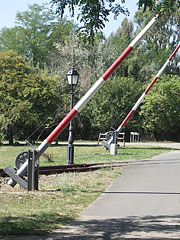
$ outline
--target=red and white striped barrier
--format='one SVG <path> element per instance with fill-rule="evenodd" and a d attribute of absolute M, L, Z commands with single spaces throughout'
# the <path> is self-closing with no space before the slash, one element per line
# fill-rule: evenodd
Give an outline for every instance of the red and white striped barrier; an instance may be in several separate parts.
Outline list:
<path fill-rule="evenodd" d="M 178 51 L 180 47 L 180 42 L 179 44 L 171 55 L 168 59 L 164 64 L 155 77 L 152 81 L 148 86 L 144 92 L 135 104 L 126 117 L 120 125 L 118 129 L 117 130 L 118 133 L 121 132 L 122 129 L 128 121 L 139 106 L 143 100 L 146 96 L 149 91 L 160 76 L 164 71 L 165 69 L 168 65 L 172 59 L 175 55 L 177 51 Z"/>
<path fill-rule="evenodd" d="M 145 27 L 136 37 L 130 44 L 116 60 L 106 71 L 99 79 L 89 90 L 74 107 L 68 114 L 58 125 L 51 133 L 43 142 L 38 148 L 38 151 L 41 153 L 45 151 L 48 146 L 52 143 L 69 123 L 81 110 L 86 104 L 93 96 L 105 82 L 129 54 L 135 47 L 145 34 L 154 24 L 160 15 L 160 11 Z"/>
<path fill-rule="evenodd" d="M 81 110 L 86 104 L 93 96 L 105 82 L 129 54 L 135 47 L 137 44 L 151 27 L 153 26 L 159 17 L 160 15 L 160 11 L 156 16 L 152 18 L 152 19 L 145 27 L 136 37 L 130 44 L 116 60 L 106 71 L 99 79 L 88 91 L 74 107 L 49 135 L 40 145 L 37 149 L 37 157 L 40 157 L 42 154 L 51 144 L 59 135 L 70 122 Z M 26 161 L 17 172 L 18 177 L 19 176 L 24 176 L 27 171 L 28 161 Z M 7 183 L 10 185 L 14 185 L 14 183 L 12 179 Z"/>

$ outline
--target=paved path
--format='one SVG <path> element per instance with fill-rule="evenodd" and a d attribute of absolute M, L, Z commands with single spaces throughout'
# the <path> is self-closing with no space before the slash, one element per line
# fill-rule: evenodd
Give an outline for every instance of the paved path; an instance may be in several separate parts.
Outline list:
<path fill-rule="evenodd" d="M 169 148 L 180 149 L 180 143 L 174 142 L 140 142 L 138 143 L 126 143 L 126 146 L 131 146 L 135 145 L 146 146 L 162 147 Z"/>
<path fill-rule="evenodd" d="M 36 238 L 31 237 L 30 239 L 63 240 L 67 239 L 70 240 L 113 240 L 136 239 L 157 240 L 180 239 L 180 151 L 175 151 L 157 156 L 145 161 L 145 160 L 133 162 L 123 167 L 121 176 L 108 188 L 106 192 L 101 195 L 95 202 L 81 213 L 81 217 L 70 224 L 63 227 L 47 237 L 43 238 Z M 20 239 L 28 239 L 26 238 L 17 238 Z"/>
<path fill-rule="evenodd" d="M 82 212 L 80 219 L 75 221 L 70 225 L 66 226 L 49 237 L 49 240 L 54 239 L 82 240 L 89 239 L 87 240 L 130 239 L 146 239 L 151 240 L 164 239 L 180 239 L 180 151 L 174 151 L 154 157 L 151 160 L 134 162 L 123 168 L 123 173 L 107 190 L 104 194 L 90 206 Z"/>

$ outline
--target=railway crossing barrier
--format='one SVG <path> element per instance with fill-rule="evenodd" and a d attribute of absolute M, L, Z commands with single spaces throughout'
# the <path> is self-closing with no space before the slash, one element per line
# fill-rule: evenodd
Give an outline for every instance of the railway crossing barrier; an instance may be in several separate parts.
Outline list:
<path fill-rule="evenodd" d="M 51 144 L 60 134 L 66 127 L 70 122 L 81 110 L 94 95 L 102 86 L 106 81 L 118 67 L 132 51 L 147 32 L 154 25 L 161 14 L 161 10 L 160 12 L 156 14 L 156 16 L 151 19 L 151 20 L 142 30 L 129 45 L 122 53 L 106 71 L 98 80 L 87 92 L 79 101 L 73 108 L 48 136 L 39 146 L 38 148 L 34 150 L 34 154 L 35 158 L 34 160 L 36 165 L 37 158 L 38 160 L 41 155 L 42 155 Z M 13 170 L 10 167 L 9 174 L 7 173 L 11 178 L 8 183 L 9 185 L 13 187 L 18 183 L 17 179 L 22 178 L 22 180 L 24 176 L 27 172 L 28 166 L 28 160 L 26 157 L 25 161 L 15 174 L 12 174 Z M 110 143 L 116 144 L 116 130 L 112 135 L 112 142 Z M 113 150 L 114 154 L 117 151 Z M 32 170 L 33 168 L 33 162 L 32 164 Z M 16 174 L 18 176 L 13 176 Z M 3 170 L 7 170 L 6 168 Z"/>
<path fill-rule="evenodd" d="M 164 64 L 155 77 L 152 81 L 148 86 L 144 92 L 135 104 L 128 114 L 120 125 L 116 131 L 115 129 L 116 134 L 120 133 L 125 125 L 128 121 L 139 106 L 143 100 L 146 96 L 149 91 L 160 76 L 164 71 L 165 69 L 171 61 L 173 57 L 174 57 L 176 53 L 179 50 L 180 46 L 180 42 L 173 52 Z M 115 144 L 114 139 L 112 136 L 111 139 L 108 141 L 103 140 L 102 144 L 108 149 L 111 149 L 111 144 Z M 114 153 L 116 154 L 115 151 Z"/>
<path fill-rule="evenodd" d="M 104 140 L 109 140 L 111 137 L 110 132 L 105 132 L 107 133 L 99 133 L 97 145 L 99 145 L 100 142 Z M 123 147 L 125 147 L 125 133 L 123 132 L 119 133 L 118 132 L 117 139 L 117 144 L 121 145 L 119 144 L 123 143 Z"/>

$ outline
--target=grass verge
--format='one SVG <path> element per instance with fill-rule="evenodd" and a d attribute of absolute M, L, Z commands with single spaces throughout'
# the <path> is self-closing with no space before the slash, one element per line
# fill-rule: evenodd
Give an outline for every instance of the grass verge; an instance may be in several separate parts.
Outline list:
<path fill-rule="evenodd" d="M 63 224 L 64 224 L 78 216 L 79 213 L 105 191 L 109 184 L 120 174 L 120 170 L 116 168 L 117 169 L 102 169 L 97 171 L 82 173 L 74 173 L 45 176 L 40 176 L 40 191 L 32 192 L 21 190 L 18 187 L 13 190 L 14 192 L 10 189 L 0 193 L 0 200 L 1 204 L 0 211 L 0 235 L 44 235 L 58 228 Z"/>

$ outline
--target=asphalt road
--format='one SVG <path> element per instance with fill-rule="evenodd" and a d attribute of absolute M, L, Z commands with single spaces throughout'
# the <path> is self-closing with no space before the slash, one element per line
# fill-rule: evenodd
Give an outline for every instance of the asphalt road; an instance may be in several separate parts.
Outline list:
<path fill-rule="evenodd" d="M 109 187 L 105 193 L 90 206 L 81 213 L 81 218 L 53 234 L 50 238 L 45 238 L 50 240 L 55 239 L 82 240 L 86 239 L 90 240 L 127 239 L 146 239 L 151 240 L 166 239 L 180 239 L 180 151 L 175 151 L 157 156 L 147 161 L 140 161 L 132 163 L 124 167 L 121 176 Z"/>
<path fill-rule="evenodd" d="M 147 160 L 133 162 L 123 167 L 121 176 L 108 188 L 106 192 L 91 205 L 81 213 L 81 217 L 46 237 L 44 238 L 37 238 L 31 237 L 31 239 L 62 240 L 68 239 L 69 240 L 112 240 L 136 239 L 157 240 L 180 239 L 180 151 L 174 151 L 157 156 Z M 28 239 L 26 238 L 17 238 L 20 239 Z"/>

